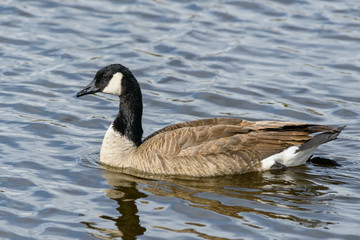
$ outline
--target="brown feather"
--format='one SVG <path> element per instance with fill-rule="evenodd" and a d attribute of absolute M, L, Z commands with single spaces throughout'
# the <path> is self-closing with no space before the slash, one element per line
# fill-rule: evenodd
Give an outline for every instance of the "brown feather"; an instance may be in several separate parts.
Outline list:
<path fill-rule="evenodd" d="M 253 122 L 231 118 L 214 118 L 180 123 L 166 127 L 158 131 L 146 138 L 140 146 L 134 151 L 134 157 L 142 161 L 146 161 L 148 166 L 141 170 L 156 174 L 166 174 L 200 176 L 210 176 L 228 174 L 240 173 L 260 170 L 260 161 L 270 156 L 278 153 L 291 146 L 300 146 L 312 138 L 310 134 L 318 132 L 324 132 L 335 133 L 336 129 L 328 126 L 316 125 L 312 125 L 300 123 L 265 121 Z"/>

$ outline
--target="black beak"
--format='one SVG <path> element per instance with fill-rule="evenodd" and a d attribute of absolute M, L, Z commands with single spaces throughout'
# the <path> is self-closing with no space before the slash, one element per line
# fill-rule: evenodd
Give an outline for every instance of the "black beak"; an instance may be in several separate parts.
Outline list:
<path fill-rule="evenodd" d="M 76 96 L 78 97 L 89 94 L 95 93 L 100 91 L 102 89 L 97 88 L 95 85 L 96 79 L 94 79 L 91 83 L 82 90 L 77 93 Z"/>

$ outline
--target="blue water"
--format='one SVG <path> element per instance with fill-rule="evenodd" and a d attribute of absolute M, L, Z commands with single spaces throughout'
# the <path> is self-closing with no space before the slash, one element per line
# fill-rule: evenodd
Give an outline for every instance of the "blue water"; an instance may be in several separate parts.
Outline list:
<path fill-rule="evenodd" d="M 359 239 L 360 193 L 360 79 L 360 2 L 351 0 L 341 1 L 245 1 L 75 1 L 7 0 L 0 3 L 0 239 L 315 239 Z M 111 63 L 120 63 L 130 68 L 141 84 L 144 104 L 144 137 L 169 124 L 202 118 L 229 116 L 255 120 L 303 121 L 319 124 L 348 125 L 338 139 L 320 147 L 315 156 L 336 160 L 341 166 L 322 166 L 311 163 L 281 172 L 251 173 L 233 177 L 209 179 L 177 179 L 167 178 L 155 180 L 131 176 L 100 167 L 98 163 L 98 153 L 104 133 L 117 112 L 118 101 L 116 97 L 100 94 L 77 100 L 75 94 L 90 82 L 98 69 Z"/>

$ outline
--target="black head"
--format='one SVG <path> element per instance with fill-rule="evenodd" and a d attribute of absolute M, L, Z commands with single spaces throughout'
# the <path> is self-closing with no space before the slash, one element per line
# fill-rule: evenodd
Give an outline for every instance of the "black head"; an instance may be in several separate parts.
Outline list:
<path fill-rule="evenodd" d="M 123 86 L 129 84 L 124 84 L 124 81 L 133 81 L 134 78 L 131 72 L 127 68 L 120 64 L 111 64 L 99 70 L 96 74 L 93 80 L 89 85 L 75 95 L 78 97 L 89 94 L 100 92 L 116 95 L 120 96 L 124 90 Z"/>

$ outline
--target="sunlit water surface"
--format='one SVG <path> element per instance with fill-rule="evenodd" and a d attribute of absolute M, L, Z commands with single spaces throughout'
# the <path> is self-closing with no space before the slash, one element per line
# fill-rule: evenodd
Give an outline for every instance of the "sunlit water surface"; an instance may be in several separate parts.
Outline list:
<path fill-rule="evenodd" d="M 0 6 L 0 239 L 272 239 L 360 239 L 360 233 L 360 96 L 360 2 L 355 0 L 335 1 L 267 1 L 263 0 L 223 1 L 84 1 L 3 0 Z M 121 63 L 133 70 L 143 89 L 145 136 L 160 128 L 177 122 L 202 118 L 228 116 L 256 120 L 273 120 L 302 121 L 320 124 L 347 125 L 339 139 L 323 146 L 316 152 L 316 156 L 336 160 L 341 166 L 322 166 L 309 164 L 279 172 L 251 173 L 233 177 L 209 179 L 187 179 L 135 177 L 99 167 L 98 154 L 103 135 L 117 111 L 118 98 L 99 94 L 76 100 L 75 94 L 90 82 L 96 70 L 110 63 Z"/>

